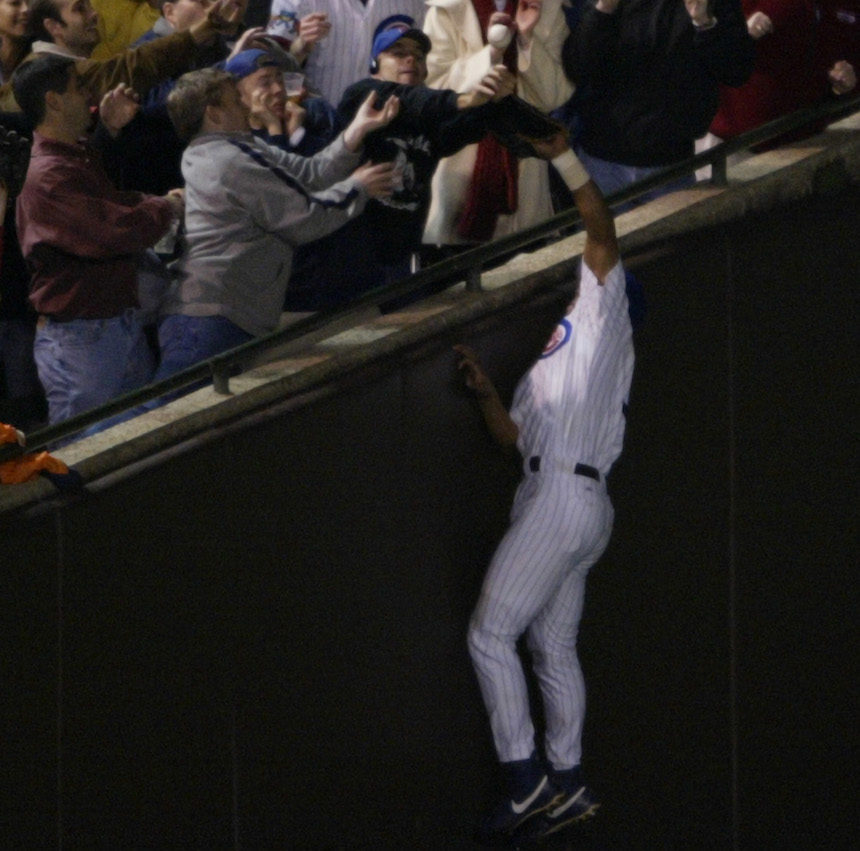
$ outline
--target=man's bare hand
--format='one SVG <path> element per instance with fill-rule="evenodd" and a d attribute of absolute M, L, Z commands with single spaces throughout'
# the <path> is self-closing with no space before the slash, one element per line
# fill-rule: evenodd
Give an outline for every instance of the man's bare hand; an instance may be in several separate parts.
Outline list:
<path fill-rule="evenodd" d="M 323 12 L 313 12 L 300 19 L 298 29 L 298 36 L 291 44 L 290 51 L 299 61 L 304 61 L 310 54 L 317 43 L 329 35 L 331 28 L 331 23 L 327 14 Z"/>
<path fill-rule="evenodd" d="M 276 112 L 274 103 L 276 96 L 276 92 L 263 89 L 256 89 L 251 94 L 251 102 L 249 112 L 249 119 L 253 127 L 264 127 L 269 135 L 278 135 L 283 133 L 283 123 L 280 117 Z"/>
<path fill-rule="evenodd" d="M 389 97 L 380 109 L 375 108 L 376 92 L 372 91 L 361 105 L 352 121 L 344 133 L 344 142 L 348 150 L 355 152 L 359 149 L 366 135 L 389 124 L 399 114 L 400 102 L 396 96 Z"/>
<path fill-rule="evenodd" d="M 288 137 L 291 137 L 298 129 L 304 125 L 307 114 L 306 110 L 296 103 L 289 101 L 285 104 L 286 113 L 286 132 Z"/>
<path fill-rule="evenodd" d="M 175 218 L 179 219 L 183 218 L 185 206 L 185 190 L 181 188 L 177 188 L 169 191 L 164 197 L 170 204 Z"/>
<path fill-rule="evenodd" d="M 246 11 L 247 0 L 214 0 L 207 6 L 207 15 L 189 28 L 189 33 L 197 44 L 205 44 L 209 42 L 218 34 L 231 34 L 237 31 Z"/>
<path fill-rule="evenodd" d="M 534 29 L 540 19 L 542 10 L 543 0 L 518 0 L 515 16 L 515 20 L 517 31 L 518 45 L 522 48 L 529 48 L 533 35 Z"/>
<path fill-rule="evenodd" d="M 458 96 L 458 109 L 468 109 L 478 107 L 490 101 L 496 102 L 516 92 L 516 78 L 502 63 L 492 67 L 484 76 L 474 90 Z"/>
<path fill-rule="evenodd" d="M 119 84 L 104 95 L 99 105 L 99 118 L 112 137 L 116 138 L 120 132 L 135 116 L 140 111 L 139 96 L 129 85 Z"/>
<path fill-rule="evenodd" d="M 254 49 L 268 50 L 268 45 L 264 40 L 266 33 L 265 28 L 261 27 L 254 27 L 245 31 L 237 40 L 227 59 L 227 62 L 245 50 Z"/>
<path fill-rule="evenodd" d="M 372 198 L 391 197 L 398 181 L 398 171 L 393 163 L 388 163 L 376 164 L 368 163 L 358 168 L 351 176 L 364 188 L 367 195 Z"/>
<path fill-rule="evenodd" d="M 490 62 L 495 65 L 502 61 L 503 55 L 515 33 L 516 25 L 511 15 L 503 12 L 495 12 L 489 17 L 486 36 L 490 49 Z"/>
<path fill-rule="evenodd" d="M 753 39 L 757 40 L 774 31 L 774 26 L 770 17 L 763 12 L 757 11 L 752 14 L 747 20 L 747 27 L 749 34 Z"/>
<path fill-rule="evenodd" d="M 848 61 L 841 60 L 836 62 L 828 72 L 828 77 L 832 87 L 833 92 L 838 95 L 844 95 L 851 91 L 856 87 L 857 83 L 856 73 L 854 68 Z"/>

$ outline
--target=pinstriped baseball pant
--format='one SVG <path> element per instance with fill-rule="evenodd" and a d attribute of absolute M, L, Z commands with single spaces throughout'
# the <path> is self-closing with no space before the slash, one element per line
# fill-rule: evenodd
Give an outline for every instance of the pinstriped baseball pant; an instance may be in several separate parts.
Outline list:
<path fill-rule="evenodd" d="M 575 647 L 582 612 L 587 573 L 607 547 L 615 514 L 602 482 L 565 472 L 541 472 L 527 477 L 519 488 L 512 513 L 512 524 L 493 557 L 469 627 L 468 645 L 489 717 L 498 756 L 502 762 L 525 759 L 534 751 L 534 737 L 525 678 L 516 648 L 517 639 L 528 629 L 528 644 L 543 698 L 546 721 L 546 757 L 556 769 L 566 769 L 581 763 L 581 738 L 585 708 L 585 686 Z"/>

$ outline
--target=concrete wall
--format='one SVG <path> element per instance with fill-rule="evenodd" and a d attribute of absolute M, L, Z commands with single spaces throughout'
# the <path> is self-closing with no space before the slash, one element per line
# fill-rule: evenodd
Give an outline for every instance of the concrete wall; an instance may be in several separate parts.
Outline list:
<path fill-rule="evenodd" d="M 531 301 L 372 362 L 316 393 L 251 416 L 158 460 L 95 484 L 81 496 L 2 518 L 3 727 L 0 844 L 7 848 L 124 849 L 468 849 L 473 825 L 492 791 L 493 754 L 484 714 L 465 650 L 464 632 L 488 558 L 503 531 L 517 474 L 491 448 L 473 404 L 459 389 L 449 345 L 462 338 L 478 347 L 507 394 L 542 342 L 570 291 L 559 285 Z M 607 849 L 856 848 L 856 678 L 857 546 L 857 345 L 860 189 L 837 179 L 810 200 L 639 248 L 629 261 L 646 285 L 650 310 L 640 333 L 626 449 L 611 482 L 617 514 L 614 541 L 591 576 L 580 646 L 589 689 L 585 768 L 605 806 L 574 847 Z"/>

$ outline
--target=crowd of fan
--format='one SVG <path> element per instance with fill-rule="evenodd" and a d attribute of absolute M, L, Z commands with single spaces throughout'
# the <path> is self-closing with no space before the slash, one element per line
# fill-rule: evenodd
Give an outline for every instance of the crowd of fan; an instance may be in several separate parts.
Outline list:
<path fill-rule="evenodd" d="M 604 195 L 687 158 L 706 133 L 725 140 L 781 115 L 854 91 L 860 52 L 859 0 L 416 0 L 273 0 L 270 10 L 238 0 L 92 0 L 0 0 L 0 174 L 5 205 L 0 288 L 0 419 L 25 430 L 66 419 L 121 393 L 276 329 L 286 312 L 334 308 L 368 289 L 397 281 L 440 256 L 539 222 L 569 201 L 530 141 L 563 132 Z M 690 184 L 692 176 L 660 191 Z"/>

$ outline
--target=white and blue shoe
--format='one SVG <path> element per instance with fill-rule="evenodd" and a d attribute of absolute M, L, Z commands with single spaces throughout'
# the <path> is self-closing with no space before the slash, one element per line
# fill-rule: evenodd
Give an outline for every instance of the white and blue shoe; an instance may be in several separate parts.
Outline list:
<path fill-rule="evenodd" d="M 487 845 L 502 845 L 509 844 L 511 837 L 526 822 L 539 814 L 547 812 L 561 802 L 563 794 L 553 786 L 548 777 L 544 775 L 533 789 L 521 799 L 506 797 L 493 807 L 478 828 L 476 838 L 479 843 Z"/>

